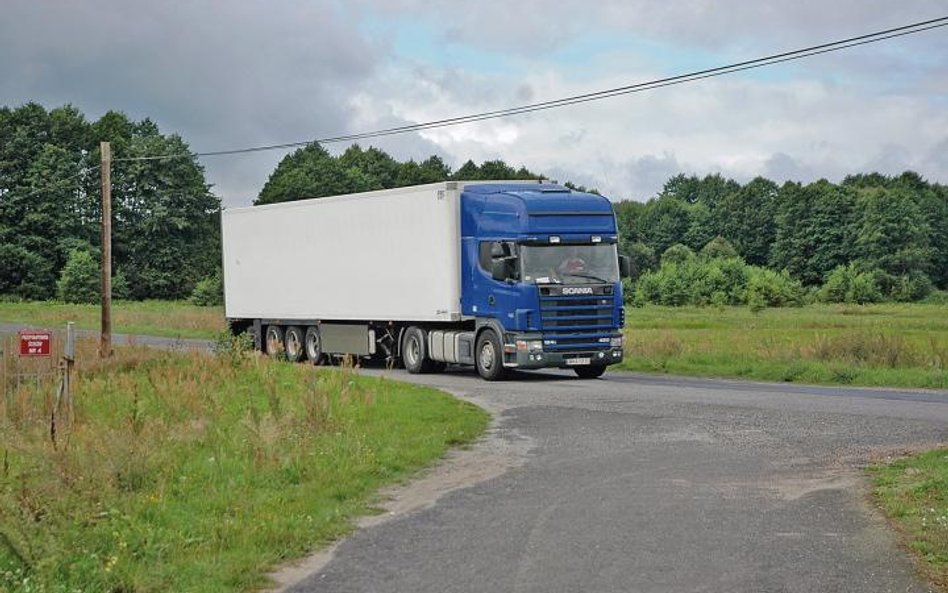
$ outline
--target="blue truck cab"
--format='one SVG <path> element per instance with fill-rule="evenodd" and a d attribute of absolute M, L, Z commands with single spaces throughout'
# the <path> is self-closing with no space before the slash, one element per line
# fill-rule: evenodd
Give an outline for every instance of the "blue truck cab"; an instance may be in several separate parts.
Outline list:
<path fill-rule="evenodd" d="M 522 183 L 465 185 L 460 197 L 461 253 L 461 311 L 466 318 L 475 320 L 473 358 L 478 371 L 487 380 L 499 378 L 507 369 L 572 368 L 581 378 L 599 377 L 609 365 L 622 361 L 624 316 L 620 270 L 628 267 L 617 251 L 617 225 L 611 202 L 603 196 L 573 191 L 557 184 Z"/>

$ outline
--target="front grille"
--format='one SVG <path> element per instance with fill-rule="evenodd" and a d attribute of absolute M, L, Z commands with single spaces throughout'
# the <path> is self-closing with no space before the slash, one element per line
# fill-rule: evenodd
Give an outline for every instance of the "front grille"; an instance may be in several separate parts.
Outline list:
<path fill-rule="evenodd" d="M 540 300 L 541 326 L 544 342 L 544 350 L 551 351 L 605 350 L 610 348 L 610 339 L 616 330 L 612 325 L 614 302 L 614 294 L 601 294 L 605 291 L 600 288 L 598 296 L 549 294 L 553 291 L 541 291 Z"/>

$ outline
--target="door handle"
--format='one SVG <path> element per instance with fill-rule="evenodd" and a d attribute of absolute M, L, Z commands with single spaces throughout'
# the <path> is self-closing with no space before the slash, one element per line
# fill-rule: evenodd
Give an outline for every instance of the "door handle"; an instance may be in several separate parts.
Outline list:
<path fill-rule="evenodd" d="M 489 295 L 488 300 L 488 305 L 493 306 L 495 305 L 495 299 L 494 295 Z"/>

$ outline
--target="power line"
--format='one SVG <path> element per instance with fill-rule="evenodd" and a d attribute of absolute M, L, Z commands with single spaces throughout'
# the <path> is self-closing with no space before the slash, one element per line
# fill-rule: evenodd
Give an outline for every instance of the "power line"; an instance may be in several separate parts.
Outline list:
<path fill-rule="evenodd" d="M 546 101 L 508 108 L 371 131 L 302 141 L 236 149 L 204 152 L 117 158 L 115 162 L 155 160 L 233 155 L 300 147 L 315 142 L 323 144 L 353 141 L 463 124 L 524 114 L 657 89 L 763 67 L 842 50 L 948 26 L 948 16 L 946 16 L 826 43 L 684 74 Z"/>

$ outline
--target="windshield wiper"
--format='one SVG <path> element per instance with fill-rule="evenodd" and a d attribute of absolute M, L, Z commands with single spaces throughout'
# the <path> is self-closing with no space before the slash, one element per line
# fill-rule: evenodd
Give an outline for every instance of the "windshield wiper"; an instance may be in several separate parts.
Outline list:
<path fill-rule="evenodd" d="M 569 272 L 563 272 L 564 275 L 589 279 L 599 282 L 606 283 L 610 283 L 610 281 L 608 280 L 592 274 L 581 273 Z"/>

